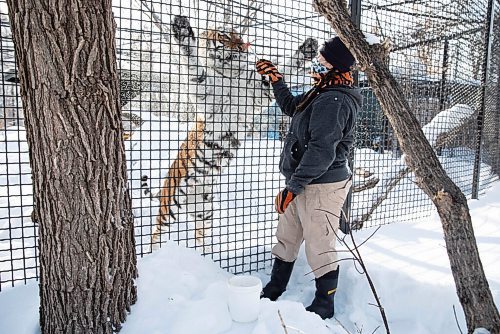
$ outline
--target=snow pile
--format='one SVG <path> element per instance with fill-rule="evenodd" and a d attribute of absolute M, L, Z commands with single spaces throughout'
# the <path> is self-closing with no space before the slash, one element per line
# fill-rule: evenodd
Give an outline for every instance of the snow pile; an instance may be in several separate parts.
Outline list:
<path fill-rule="evenodd" d="M 365 32 L 363 32 L 363 33 L 368 44 L 372 45 L 376 44 L 380 44 L 381 42 L 381 41 L 380 37 L 371 33 Z"/>
<path fill-rule="evenodd" d="M 438 138 L 441 134 L 446 134 L 447 132 L 459 127 L 461 125 L 470 117 L 474 114 L 474 110 L 470 106 L 463 104 L 457 104 L 450 108 L 444 110 L 437 114 L 429 123 L 425 125 L 422 129 L 431 146 L 435 146 Z"/>
<path fill-rule="evenodd" d="M 316 315 L 306 311 L 301 303 L 285 300 L 274 303 L 267 299 L 261 300 L 261 311 L 258 320 L 252 323 L 238 323 L 232 321 L 227 304 L 228 287 L 227 281 L 232 275 L 207 258 L 203 257 L 192 249 L 187 249 L 168 242 L 161 250 L 139 260 L 138 267 L 140 275 L 137 281 L 139 298 L 120 333 L 168 333 L 189 334 L 232 333 L 273 334 L 283 330 L 278 310 L 289 328 L 289 332 L 330 333 L 327 324 Z M 38 333 L 38 293 L 36 282 L 0 293 L 0 333 Z"/>

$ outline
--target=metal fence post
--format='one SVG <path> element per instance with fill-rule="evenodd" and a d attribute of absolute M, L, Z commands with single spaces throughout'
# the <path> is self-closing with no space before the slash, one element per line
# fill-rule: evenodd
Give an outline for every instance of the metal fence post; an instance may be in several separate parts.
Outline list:
<path fill-rule="evenodd" d="M 481 83 L 481 103 L 477 118 L 477 130 L 473 176 L 472 185 L 472 199 L 478 199 L 480 171 L 482 142 L 484 123 L 486 99 L 486 87 L 488 80 L 488 74 L 491 51 L 491 41 L 493 24 L 492 23 L 494 17 L 493 10 L 495 0 L 489 0 L 488 3 L 485 32 L 484 36 L 485 46 L 483 61 L 483 65 Z"/>
<path fill-rule="evenodd" d="M 441 77 L 440 93 L 439 110 L 440 112 L 444 110 L 446 105 L 446 95 L 448 91 L 446 87 L 446 77 L 448 72 L 449 62 L 449 40 L 445 39 L 443 48 L 443 52 L 442 67 L 443 69 Z"/>
<path fill-rule="evenodd" d="M 345 212 L 345 216 L 341 214 L 340 217 L 340 225 L 341 229 L 344 233 L 350 231 L 350 226 L 351 208 L 353 192 L 351 187 L 343 207 L 343 211 Z M 354 24 L 359 28 L 361 25 L 361 0 L 351 0 L 351 19 Z M 353 153 L 352 151 L 348 160 L 349 166 L 352 172 L 354 169 L 354 162 Z M 354 78 L 354 83 L 357 87 L 359 83 L 359 75 L 358 71 L 355 71 L 353 76 Z"/>

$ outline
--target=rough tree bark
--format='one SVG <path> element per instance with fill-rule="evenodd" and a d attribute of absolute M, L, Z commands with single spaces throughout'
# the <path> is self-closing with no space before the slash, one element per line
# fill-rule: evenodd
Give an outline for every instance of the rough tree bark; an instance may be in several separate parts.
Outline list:
<path fill-rule="evenodd" d="M 128 188 L 120 112 L 120 105 L 115 48 L 115 25 L 111 9 L 111 0 L 79 0 L 63 1 L 41 0 L 7 0 L 20 77 L 21 93 L 24 105 L 35 201 L 34 216 L 39 224 L 40 244 L 40 325 L 43 333 L 111 333 L 119 329 L 136 298 L 135 279 L 137 275 L 131 202 Z"/>
<path fill-rule="evenodd" d="M 448 176 L 442 167 L 432 148 L 426 139 L 416 118 L 411 111 L 400 87 L 391 74 L 386 63 L 387 52 L 382 44 L 369 45 L 361 31 L 352 23 L 344 0 L 313 0 L 313 7 L 325 17 L 342 40 L 349 48 L 368 77 L 371 86 L 400 143 L 402 149 L 406 156 L 406 162 L 415 174 L 417 184 L 431 199 L 435 205 L 440 216 L 444 232 L 444 237 L 458 296 L 464 311 L 468 329 L 471 334 L 475 328 L 485 327 L 492 333 L 500 333 L 500 316 L 495 304 L 480 260 L 466 197 Z"/>

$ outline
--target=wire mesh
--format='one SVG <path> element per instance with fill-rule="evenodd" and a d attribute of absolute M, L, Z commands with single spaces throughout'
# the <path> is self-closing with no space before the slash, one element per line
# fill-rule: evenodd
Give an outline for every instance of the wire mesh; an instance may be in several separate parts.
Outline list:
<path fill-rule="evenodd" d="M 499 178 L 493 170 L 493 165 L 487 163 L 484 155 L 479 156 L 478 135 L 482 125 L 481 114 L 485 83 L 482 77 L 488 49 L 488 1 L 374 1 L 363 0 L 362 5 L 361 27 L 363 31 L 390 40 L 392 48 L 389 58 L 390 69 L 402 88 L 411 108 L 421 125 L 425 135 L 433 147 L 447 173 L 467 196 L 473 195 L 473 184 L 478 182 L 480 190 Z M 432 208 L 430 201 L 424 193 L 416 187 L 413 176 L 406 167 L 396 140 L 365 78 L 360 76 L 360 86 L 366 86 L 363 111 L 358 121 L 358 140 L 355 158 L 355 172 L 360 170 L 358 178 L 368 184 L 372 181 L 369 176 L 373 174 L 379 181 L 375 187 L 354 194 L 351 216 L 368 226 L 411 220 L 429 213 Z M 494 142 L 490 138 L 489 145 L 498 147 L 498 141 Z M 499 119 L 491 111 L 488 117 Z M 482 158 L 481 163 L 474 164 L 476 158 Z M 487 155 L 492 162 L 495 153 Z M 488 80 L 489 85 L 495 86 L 494 81 Z"/>
<path fill-rule="evenodd" d="M 484 118 L 482 155 L 481 156 L 483 161 L 489 168 L 488 170 L 492 176 L 500 174 L 500 95 L 499 91 L 500 77 L 500 53 L 497 51 L 500 50 L 500 6 L 497 0 L 493 9 L 489 42 L 489 54 L 487 66 L 484 102 Z M 495 177 L 490 177 L 483 180 L 485 185 L 490 185 Z"/>
<path fill-rule="evenodd" d="M 31 172 L 29 163 L 28 148 L 25 137 L 23 109 L 19 90 L 13 43 L 5 4 L 2 3 L 0 9 L 0 71 L 2 75 L 0 106 L 0 253 L 0 291 L 3 287 L 20 283 L 26 283 L 28 279 L 38 278 L 37 243 L 37 229 L 31 221 L 30 217 L 32 201 Z"/>
<path fill-rule="evenodd" d="M 113 0 L 113 8 L 117 27 L 116 38 L 122 112 L 128 171 L 134 213 L 137 254 L 143 256 L 168 240 L 199 250 L 233 273 L 259 270 L 270 261 L 277 219 L 273 204 L 275 194 L 285 185 L 277 167 L 284 137 L 289 123 L 269 94 L 271 85 L 255 77 L 254 62 L 265 57 L 278 65 L 294 95 L 309 90 L 308 61 L 316 52 L 314 40 L 320 43 L 333 35 L 331 28 L 313 9 L 309 1 L 239 1 L 217 0 L 183 1 Z M 364 0 L 353 3 L 362 11 L 352 16 L 365 32 L 390 39 L 392 46 L 389 63 L 426 135 L 448 173 L 467 195 L 472 195 L 474 181 L 481 191 L 498 178 L 499 157 L 498 64 L 499 15 L 488 15 L 488 1 L 414 0 L 400 1 Z M 0 70 L 2 75 L 0 117 L 0 289 L 38 277 L 37 250 L 37 227 L 31 220 L 32 192 L 29 159 L 13 46 L 5 3 L 0 0 Z M 349 202 L 349 218 L 366 227 L 411 220 L 431 212 L 431 204 L 424 193 L 416 187 L 412 174 L 406 166 L 396 139 L 364 75 L 360 72 L 358 80 L 364 98 L 362 111 L 358 116 L 356 140 L 353 156 L 354 190 Z M 173 24 L 182 17 L 191 26 L 197 42 L 180 48 Z M 193 184 L 183 187 L 174 176 L 187 173 Z M 488 35 L 488 21 L 492 16 L 493 24 Z M 478 154 L 481 162 L 476 167 L 474 162 Z M 165 222 L 158 231 L 158 220 Z"/>

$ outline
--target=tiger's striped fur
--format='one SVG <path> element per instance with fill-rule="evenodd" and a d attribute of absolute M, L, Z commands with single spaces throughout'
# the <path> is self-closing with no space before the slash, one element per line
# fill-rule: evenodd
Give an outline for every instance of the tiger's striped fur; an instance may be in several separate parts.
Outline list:
<path fill-rule="evenodd" d="M 152 237 L 153 249 L 158 248 L 161 234 L 169 231 L 169 222 L 177 220 L 179 212 L 184 208 L 195 219 L 195 241 L 197 246 L 205 246 L 204 239 L 209 233 L 212 225 L 213 211 L 213 188 L 217 183 L 223 169 L 229 165 L 241 143 L 231 131 L 214 137 L 214 132 L 206 129 L 206 122 L 198 118 L 195 125 L 189 133 L 186 140 L 181 146 L 177 157 L 170 167 L 159 194 L 160 205 L 155 224 L 155 230 Z"/>
<path fill-rule="evenodd" d="M 160 192 L 160 205 L 152 237 L 153 249 L 159 248 L 160 234 L 169 230 L 169 222 L 177 220 L 180 211 L 185 209 L 195 219 L 195 238 L 196 246 L 203 246 L 207 252 L 205 240 L 210 234 L 213 215 L 214 186 L 218 184 L 221 173 L 231 162 L 240 146 L 240 138 L 246 135 L 249 125 L 263 106 L 270 103 L 272 96 L 269 82 L 256 73 L 254 62 L 248 62 L 248 44 L 244 43 L 241 37 L 233 31 L 224 29 L 210 30 L 203 32 L 197 40 L 187 18 L 182 16 L 175 16 L 172 26 L 172 32 L 181 52 L 181 65 L 188 73 L 187 89 L 190 93 L 191 102 L 195 104 L 199 113 L 203 113 L 203 120 L 198 119 L 194 128 L 190 131 L 186 140 L 181 147 L 176 160 L 171 165 Z"/>
<path fill-rule="evenodd" d="M 156 221 L 156 226 L 162 226 L 164 221 L 168 221 L 169 217 L 176 219 L 175 210 L 172 206 L 173 205 L 178 208 L 181 207 L 175 193 L 177 189 L 180 191 L 183 182 L 188 183 L 189 174 L 189 170 L 196 168 L 197 162 L 197 156 L 200 145 L 203 140 L 204 121 L 198 118 L 193 129 L 189 132 L 186 140 L 180 147 L 177 159 L 170 166 L 167 177 L 166 176 L 159 194 L 160 206 Z M 155 243 L 157 240 L 153 240 Z"/>

